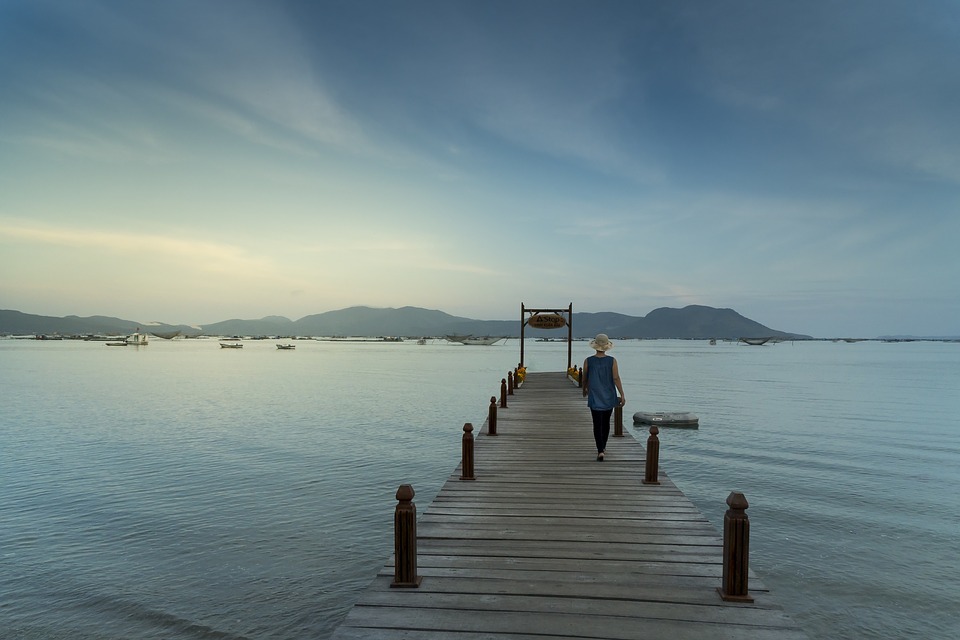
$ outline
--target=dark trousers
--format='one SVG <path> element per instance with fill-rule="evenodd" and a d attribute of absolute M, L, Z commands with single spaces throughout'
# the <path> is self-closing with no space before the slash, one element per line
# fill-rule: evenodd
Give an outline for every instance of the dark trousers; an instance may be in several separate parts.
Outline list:
<path fill-rule="evenodd" d="M 598 453 L 604 451 L 608 438 L 610 430 L 610 420 L 614 409 L 600 410 L 595 410 L 591 409 L 593 424 L 593 430 Z"/>

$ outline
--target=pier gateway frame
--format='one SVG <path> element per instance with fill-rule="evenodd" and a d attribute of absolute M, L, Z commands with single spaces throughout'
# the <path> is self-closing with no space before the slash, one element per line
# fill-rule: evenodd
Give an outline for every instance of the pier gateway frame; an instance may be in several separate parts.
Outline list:
<path fill-rule="evenodd" d="M 566 309 L 560 308 L 528 308 L 521 302 L 520 355 L 519 364 L 525 367 L 524 352 L 525 329 L 529 324 L 532 328 L 545 329 L 559 329 L 565 326 L 568 328 L 567 351 L 567 371 L 572 367 L 572 344 L 573 340 L 572 329 L 572 310 L 573 306 L 571 301 Z M 567 315 L 566 319 L 563 314 Z"/>

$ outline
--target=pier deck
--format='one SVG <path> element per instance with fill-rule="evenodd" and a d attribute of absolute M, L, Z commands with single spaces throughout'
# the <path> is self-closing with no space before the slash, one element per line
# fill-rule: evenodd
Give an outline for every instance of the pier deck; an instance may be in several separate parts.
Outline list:
<path fill-rule="evenodd" d="M 528 373 L 525 383 L 498 412 L 496 437 L 482 433 L 475 438 L 475 481 L 461 481 L 458 467 L 430 505 L 418 505 L 418 574 L 423 578 L 420 588 L 389 588 L 394 576 L 392 560 L 381 570 L 332 637 L 336 640 L 376 639 L 437 640 L 539 640 L 554 638 L 703 640 L 708 639 L 794 640 L 807 637 L 779 607 L 756 576 L 750 573 L 751 604 L 723 602 L 717 592 L 722 576 L 722 537 L 661 470 L 658 485 L 643 485 L 645 448 L 633 436 L 610 437 L 605 462 L 597 462 L 589 412 L 580 392 L 563 373 Z"/>

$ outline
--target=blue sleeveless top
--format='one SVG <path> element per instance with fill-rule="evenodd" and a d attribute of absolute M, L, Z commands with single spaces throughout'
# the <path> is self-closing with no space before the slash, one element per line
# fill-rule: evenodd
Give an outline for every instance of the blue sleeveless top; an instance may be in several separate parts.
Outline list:
<path fill-rule="evenodd" d="M 619 403 L 616 386 L 614 382 L 612 370 L 615 359 L 611 356 L 598 357 L 594 355 L 587 358 L 588 407 L 593 410 L 607 410 L 615 408 Z"/>

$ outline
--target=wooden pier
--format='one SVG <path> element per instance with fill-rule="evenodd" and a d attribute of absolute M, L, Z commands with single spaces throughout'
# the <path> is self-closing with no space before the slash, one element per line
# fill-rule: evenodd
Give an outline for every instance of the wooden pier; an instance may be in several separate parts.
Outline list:
<path fill-rule="evenodd" d="M 658 485 L 644 484 L 645 448 L 630 434 L 610 438 L 605 461 L 597 462 L 589 410 L 576 385 L 563 373 L 528 373 L 523 384 L 497 412 L 495 437 L 483 429 L 474 442 L 475 480 L 462 480 L 459 466 L 430 505 L 417 505 L 417 574 L 422 580 L 417 588 L 391 588 L 395 573 L 393 559 L 382 569 L 333 635 L 334 640 L 376 639 L 435 640 L 542 640 L 552 638 L 703 640 L 708 639 L 793 640 L 807 637 L 776 603 L 754 573 L 748 580 L 753 603 L 725 602 L 718 593 L 723 569 L 723 538 L 661 470 Z"/>

